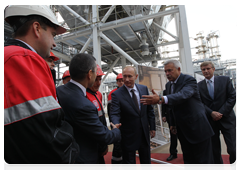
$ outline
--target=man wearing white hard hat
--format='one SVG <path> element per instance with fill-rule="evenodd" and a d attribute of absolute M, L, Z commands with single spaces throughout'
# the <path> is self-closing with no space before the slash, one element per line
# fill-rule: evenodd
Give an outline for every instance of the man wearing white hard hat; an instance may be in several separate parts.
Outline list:
<path fill-rule="evenodd" d="M 16 164 L 49 164 L 74 163 L 79 151 L 79 147 L 75 141 L 72 128 L 64 119 L 64 114 L 60 106 L 56 100 L 56 91 L 49 66 L 44 59 L 49 57 L 51 49 L 56 46 L 54 40 L 54 36 L 63 33 L 67 30 L 60 26 L 53 13 L 48 6 L 32 5 L 11 5 L 5 8 L 5 21 L 10 24 L 14 31 L 13 39 L 11 39 L 5 43 L 4 52 L 4 158 L 7 163 Z M 29 82 L 23 81 L 27 77 Z"/>

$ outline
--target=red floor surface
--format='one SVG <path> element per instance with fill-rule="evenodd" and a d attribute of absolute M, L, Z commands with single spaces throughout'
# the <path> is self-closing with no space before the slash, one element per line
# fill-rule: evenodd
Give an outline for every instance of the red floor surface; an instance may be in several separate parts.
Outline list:
<path fill-rule="evenodd" d="M 182 154 L 178 154 L 178 158 L 174 159 L 171 161 L 166 161 L 167 157 L 168 159 L 169 154 L 167 153 L 152 153 L 151 155 L 151 159 L 152 158 L 166 162 L 174 164 L 183 164 L 184 162 L 183 163 L 183 158 Z M 105 163 L 107 164 L 111 164 L 111 160 L 112 152 L 108 152 L 106 156 L 105 154 Z M 230 164 L 229 159 L 229 155 L 222 155 L 222 157 L 224 164 Z M 139 164 L 140 162 L 139 163 L 139 159 L 140 158 L 136 157 L 136 163 Z M 152 164 L 157 164 L 159 163 L 152 162 Z"/>

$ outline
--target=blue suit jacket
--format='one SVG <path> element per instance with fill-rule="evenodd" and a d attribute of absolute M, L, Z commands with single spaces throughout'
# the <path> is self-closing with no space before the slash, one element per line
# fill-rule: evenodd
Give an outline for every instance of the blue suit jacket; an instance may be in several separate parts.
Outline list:
<path fill-rule="evenodd" d="M 68 81 L 68 83 L 57 88 L 57 95 L 59 102 L 65 113 L 65 119 L 72 125 L 74 132 L 74 136 L 80 148 L 79 157 L 76 161 L 76 163 L 80 163 L 91 164 L 98 162 L 98 144 L 107 145 L 116 142 L 121 139 L 120 130 L 116 128 L 117 129 L 110 130 L 99 121 L 98 112 L 96 106 L 94 106 L 92 102 L 85 97 L 82 90 L 76 85 Z"/>
<path fill-rule="evenodd" d="M 233 108 L 236 102 L 236 93 L 234 88 L 229 77 L 223 76 L 214 76 L 214 99 L 211 98 L 208 91 L 207 85 L 205 80 L 202 81 L 198 83 L 199 90 L 201 98 L 202 101 L 205 107 L 209 121 L 210 122 L 212 126 L 216 126 L 216 123 L 220 123 L 224 128 L 228 129 L 235 128 L 236 126 L 236 117 Z M 212 117 L 211 116 L 212 111 L 216 111 L 222 113 L 223 117 L 218 121 L 213 121 Z"/>
<path fill-rule="evenodd" d="M 150 105 L 145 105 L 141 104 L 141 110 L 139 113 L 126 87 L 124 86 L 123 86 L 116 91 L 112 93 L 111 117 L 111 119 L 114 124 L 122 122 L 122 126 L 120 127 L 122 138 L 122 143 L 123 149 L 128 150 L 136 150 L 140 145 L 141 138 L 142 133 L 144 133 L 147 143 L 150 147 L 150 136 L 149 131 L 151 130 L 155 130 L 155 117 L 152 106 Z M 148 89 L 145 85 L 135 84 L 139 92 L 140 98 L 144 95 L 149 95 Z"/>
<path fill-rule="evenodd" d="M 171 94 L 170 90 L 170 86 L 171 82 L 166 83 L 166 91 L 168 100 L 168 104 L 172 111 L 170 115 L 171 123 L 175 123 L 178 129 L 180 129 L 184 136 L 187 141 L 194 144 L 199 143 L 211 137 L 214 133 L 207 119 L 204 106 L 201 101 L 197 86 L 196 80 L 192 76 L 181 74 L 175 85 L 174 94 Z"/>

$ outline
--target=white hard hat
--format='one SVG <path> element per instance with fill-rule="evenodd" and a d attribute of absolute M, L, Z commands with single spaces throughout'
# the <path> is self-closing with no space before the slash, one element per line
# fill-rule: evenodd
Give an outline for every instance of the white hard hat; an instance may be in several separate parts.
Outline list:
<path fill-rule="evenodd" d="M 58 26 L 56 32 L 57 30 L 57 34 L 61 34 L 67 31 L 66 30 L 66 29 L 61 26 L 58 22 L 55 16 L 49 7 L 45 5 L 9 5 L 5 10 L 5 16 L 4 16 L 6 21 L 8 22 L 8 19 L 6 18 L 13 16 L 24 16 L 35 15 L 39 15 L 44 17 L 51 21 L 54 24 Z"/>

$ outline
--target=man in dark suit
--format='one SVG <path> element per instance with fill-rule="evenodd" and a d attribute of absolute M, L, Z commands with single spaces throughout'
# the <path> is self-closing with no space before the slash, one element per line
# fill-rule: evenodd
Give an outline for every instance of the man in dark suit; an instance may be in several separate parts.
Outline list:
<path fill-rule="evenodd" d="M 171 131 L 178 134 L 178 138 L 180 142 L 183 154 L 184 164 L 209 164 L 213 163 L 213 158 L 211 144 L 211 137 L 214 133 L 207 119 L 204 106 L 201 101 L 197 86 L 197 82 L 192 76 L 186 75 L 181 73 L 180 65 L 179 61 L 175 60 L 169 60 L 164 63 L 164 69 L 167 77 L 169 81 L 166 85 L 166 96 L 158 96 L 152 89 L 153 95 L 149 96 L 145 95 L 141 101 L 144 104 L 152 104 L 163 103 L 168 105 L 168 107 L 171 107 L 172 112 L 170 116 L 171 125 L 177 125 L 170 127 Z"/>
<path fill-rule="evenodd" d="M 215 134 L 212 138 L 212 144 L 214 160 L 214 163 L 219 164 L 223 163 L 221 155 L 220 130 L 223 135 L 225 142 L 227 146 L 227 151 L 230 156 L 230 163 L 234 163 L 236 159 L 236 117 L 233 108 L 236 102 L 236 93 L 234 88 L 229 77 L 221 76 L 214 76 L 215 69 L 214 64 L 210 61 L 206 61 L 201 64 L 200 67 L 205 78 L 205 79 L 198 83 L 199 90 L 201 99 L 205 107 L 207 114 L 208 119 L 215 133 Z"/>
<path fill-rule="evenodd" d="M 75 138 L 78 144 L 80 149 L 79 156 L 76 160 L 76 163 L 93 164 L 98 162 L 98 148 L 99 144 L 104 145 L 111 144 L 121 139 L 120 131 L 115 125 L 111 123 L 114 129 L 110 130 L 105 126 L 99 120 L 97 108 L 91 101 L 86 98 L 86 88 L 90 88 L 94 84 L 96 77 L 97 66 L 94 57 L 87 54 L 81 53 L 74 56 L 71 61 L 69 68 L 71 79 L 68 83 L 64 85 L 57 88 L 57 95 L 59 102 L 63 109 L 65 113 L 65 119 L 72 125 L 74 132 Z"/>
<path fill-rule="evenodd" d="M 177 134 L 172 134 L 170 130 L 170 148 L 169 149 L 170 155 L 167 159 L 167 161 L 170 161 L 176 158 L 177 158 L 177 151 L 178 153 L 177 146 L 178 142 L 177 141 Z M 167 122 L 170 129 L 171 124 L 169 118 L 170 120 L 170 115 L 169 115 L 171 111 L 171 110 L 166 104 L 162 104 L 162 120 L 163 122 Z M 167 95 L 166 90 L 164 90 L 163 93 L 163 95 Z"/>
<path fill-rule="evenodd" d="M 148 106 L 140 104 L 140 99 L 142 95 L 149 95 L 147 87 L 139 84 L 135 84 L 135 80 L 137 79 L 138 75 L 135 68 L 131 66 L 126 66 L 123 71 L 123 77 L 124 85 L 114 92 L 112 94 L 111 119 L 114 124 L 118 124 L 120 123 L 123 125 L 120 127 L 122 138 L 121 145 L 122 143 L 123 164 L 136 164 L 136 150 L 138 150 L 141 165 L 142 164 L 151 164 L 150 149 L 150 135 L 152 139 L 155 135 L 155 116 L 151 105 Z"/>

